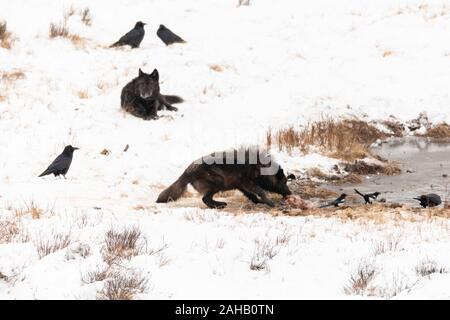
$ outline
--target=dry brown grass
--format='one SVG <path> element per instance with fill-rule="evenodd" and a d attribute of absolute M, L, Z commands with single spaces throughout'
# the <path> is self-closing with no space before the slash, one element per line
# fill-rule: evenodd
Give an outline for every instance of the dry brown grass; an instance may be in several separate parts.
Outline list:
<path fill-rule="evenodd" d="M 382 57 L 385 58 L 393 55 L 394 53 L 393 51 L 389 50 L 384 50 L 382 54 Z"/>
<path fill-rule="evenodd" d="M 1 77 L 2 81 L 13 82 L 18 81 L 16 80 L 21 80 L 25 78 L 25 74 L 23 71 L 19 70 L 12 70 L 14 71 L 6 72 L 2 72 L 2 76 Z"/>
<path fill-rule="evenodd" d="M 68 28 L 65 22 L 62 22 L 58 23 L 51 23 L 49 29 L 49 37 L 52 38 L 57 38 L 59 37 L 68 38 L 70 33 L 69 32 Z"/>
<path fill-rule="evenodd" d="M 448 138 L 450 138 L 450 125 L 449 125 L 446 123 L 442 123 L 437 125 L 436 125 L 428 129 L 425 135 L 427 137 L 439 139 Z"/>
<path fill-rule="evenodd" d="M 355 273 L 350 276 L 349 284 L 344 287 L 344 292 L 349 295 L 365 295 L 369 285 L 375 277 L 376 271 L 375 267 L 372 263 L 368 262 L 361 262 L 357 269 Z"/>
<path fill-rule="evenodd" d="M 12 34 L 8 30 L 6 21 L 2 21 L 1 23 L 0 21 L 0 47 L 4 48 L 5 49 L 11 49 L 13 43 L 15 39 L 13 38 Z"/>
<path fill-rule="evenodd" d="M 82 99 L 86 99 L 89 98 L 89 95 L 87 90 L 81 90 L 77 92 L 77 94 L 78 98 Z"/>
<path fill-rule="evenodd" d="M 57 233 L 52 235 L 52 238 L 44 240 L 41 238 L 36 241 L 35 244 L 39 257 L 42 258 L 52 253 L 65 248 L 71 243 L 71 238 L 70 240 L 71 234 L 69 233 L 64 234 L 62 233 Z"/>
<path fill-rule="evenodd" d="M 266 145 L 269 147 L 274 144 L 278 146 L 279 150 L 285 150 L 289 152 L 294 148 L 298 148 L 304 152 L 308 152 L 308 147 L 313 146 L 318 147 L 323 152 L 332 157 L 348 161 L 352 161 L 363 158 L 370 154 L 370 145 L 379 139 L 383 139 L 388 136 L 375 127 L 363 121 L 357 120 L 347 120 L 337 121 L 329 119 L 309 124 L 304 128 L 298 130 L 293 127 L 282 129 L 274 133 L 269 131 L 266 136 Z"/>
<path fill-rule="evenodd" d="M 387 120 L 382 122 L 382 124 L 388 128 L 393 134 L 394 137 L 402 137 L 404 134 L 405 130 L 405 126 L 401 123 L 397 121 L 390 120 Z"/>
<path fill-rule="evenodd" d="M 56 23 L 50 23 L 49 30 L 49 38 L 53 39 L 58 38 L 64 38 L 69 40 L 75 47 L 80 48 L 84 48 L 86 44 L 86 39 L 76 34 L 70 32 L 67 23 L 68 18 L 75 13 L 73 7 L 64 13 L 63 17 L 63 21 Z"/>
<path fill-rule="evenodd" d="M 356 162 L 346 164 L 344 168 L 345 171 L 355 174 L 364 175 L 382 174 L 385 175 L 393 175 L 401 173 L 401 169 L 397 165 L 393 163 L 387 164 L 382 164 L 384 165 L 373 163 L 368 163 L 364 161 L 354 161 Z"/>
<path fill-rule="evenodd" d="M 81 278 L 82 282 L 86 284 L 90 284 L 95 282 L 102 281 L 106 280 L 110 275 L 111 274 L 111 270 L 110 266 L 106 265 L 102 268 L 98 268 L 92 271 L 88 271 L 87 273 L 83 274 Z"/>
<path fill-rule="evenodd" d="M 416 267 L 416 274 L 423 277 L 429 276 L 429 275 L 437 273 L 439 274 L 448 273 L 448 272 L 445 267 L 442 266 L 438 266 L 437 262 L 433 260 L 429 259 L 423 259 Z"/>
<path fill-rule="evenodd" d="M 129 300 L 133 299 L 135 295 L 139 293 L 143 293 L 146 289 L 148 281 L 141 274 L 134 271 L 125 273 L 115 272 L 109 276 L 111 277 L 106 280 L 105 284 L 103 288 L 97 295 L 97 299 L 102 300 Z"/>
<path fill-rule="evenodd" d="M 48 215 L 53 215 L 54 213 L 54 208 L 52 207 L 47 206 L 46 208 L 40 206 L 35 202 L 32 200 L 30 203 L 26 204 L 21 208 L 14 208 L 13 211 L 14 211 L 16 216 L 19 217 L 29 216 L 33 219 L 39 219 L 43 217 L 41 216 Z"/>
<path fill-rule="evenodd" d="M 91 26 L 92 24 L 92 16 L 89 8 L 87 7 L 86 7 L 80 11 L 81 21 L 87 26 Z"/>
<path fill-rule="evenodd" d="M 131 227 L 118 231 L 112 229 L 108 231 L 105 236 L 105 244 L 103 248 L 103 257 L 105 261 L 110 265 L 119 259 L 126 258 L 124 259 L 129 259 L 134 256 L 141 254 L 144 250 L 146 246 L 146 242 L 142 235 L 140 230 L 136 227 Z"/>
<path fill-rule="evenodd" d="M 0 244 L 3 243 L 9 243 L 13 241 L 20 235 L 22 231 L 22 227 L 20 221 L 17 217 L 15 217 L 8 219 L 0 220 Z"/>
<path fill-rule="evenodd" d="M 225 69 L 221 66 L 217 64 L 211 64 L 210 63 L 209 68 L 212 70 L 216 72 L 223 72 L 224 70 Z"/>
<path fill-rule="evenodd" d="M 279 252 L 279 247 L 277 241 L 271 241 L 266 239 L 264 240 L 255 240 L 255 246 L 253 254 L 251 258 L 249 266 L 250 270 L 257 271 L 268 269 L 268 265 L 267 262 L 275 257 Z"/>

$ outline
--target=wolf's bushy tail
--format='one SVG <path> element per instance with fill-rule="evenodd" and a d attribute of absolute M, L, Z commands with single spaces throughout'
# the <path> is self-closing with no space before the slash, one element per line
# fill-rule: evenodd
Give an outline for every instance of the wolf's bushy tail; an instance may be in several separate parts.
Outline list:
<path fill-rule="evenodd" d="M 187 186 L 190 181 L 190 180 L 186 174 L 183 174 L 170 186 L 162 192 L 161 193 L 158 197 L 156 202 L 159 203 L 166 203 L 170 201 L 175 201 L 179 199 L 183 194 L 187 188 Z"/>
<path fill-rule="evenodd" d="M 174 95 L 162 95 L 164 100 L 168 103 L 171 104 L 181 103 L 184 102 L 184 99 L 178 96 Z"/>

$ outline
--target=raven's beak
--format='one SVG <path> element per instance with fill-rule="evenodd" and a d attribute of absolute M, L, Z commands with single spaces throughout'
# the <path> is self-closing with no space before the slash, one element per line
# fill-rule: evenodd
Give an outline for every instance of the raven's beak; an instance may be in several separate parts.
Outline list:
<path fill-rule="evenodd" d="M 79 148 L 77 147 L 73 147 L 73 150 L 79 150 Z"/>

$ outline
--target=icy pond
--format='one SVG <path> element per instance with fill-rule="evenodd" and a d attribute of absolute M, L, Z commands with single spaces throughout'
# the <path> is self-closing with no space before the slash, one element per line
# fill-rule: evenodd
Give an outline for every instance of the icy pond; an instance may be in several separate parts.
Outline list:
<path fill-rule="evenodd" d="M 385 176 L 377 175 L 367 176 L 361 184 L 345 184 L 331 188 L 337 191 L 341 191 L 350 193 L 354 193 L 352 188 L 356 188 L 362 192 L 373 192 L 377 191 L 383 193 L 379 198 L 384 198 L 389 202 L 396 202 L 417 205 L 418 202 L 412 198 L 421 194 L 430 193 L 436 193 L 440 195 L 443 201 L 449 198 L 450 192 L 450 140 L 433 141 L 428 139 L 422 138 L 411 137 L 390 140 L 382 144 L 378 147 L 374 148 L 375 153 L 389 160 L 399 163 L 402 170 L 401 175 L 391 176 Z"/>

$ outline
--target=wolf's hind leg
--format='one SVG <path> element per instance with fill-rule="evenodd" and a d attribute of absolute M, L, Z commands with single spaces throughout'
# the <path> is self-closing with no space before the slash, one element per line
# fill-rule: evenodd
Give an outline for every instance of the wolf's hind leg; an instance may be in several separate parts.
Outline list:
<path fill-rule="evenodd" d="M 202 199 L 205 204 L 210 208 L 220 209 L 226 207 L 227 203 L 223 202 L 216 201 L 212 198 L 216 192 L 207 192 L 203 197 Z"/>

